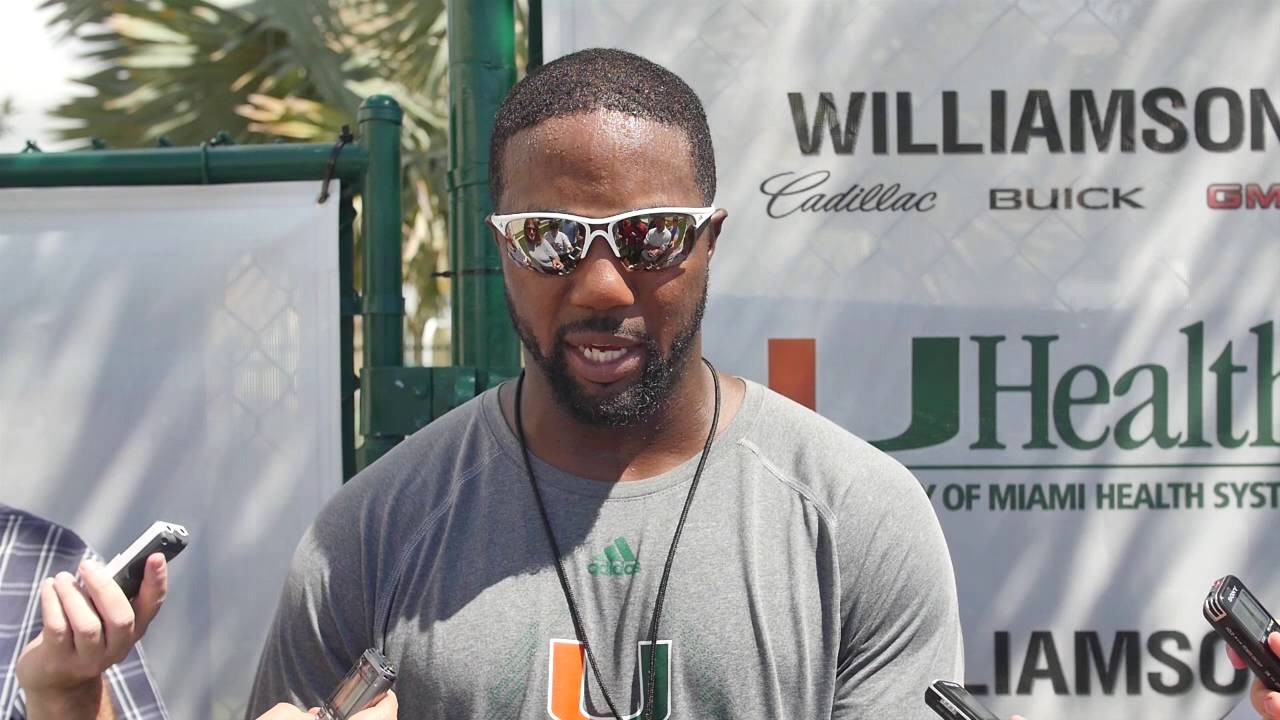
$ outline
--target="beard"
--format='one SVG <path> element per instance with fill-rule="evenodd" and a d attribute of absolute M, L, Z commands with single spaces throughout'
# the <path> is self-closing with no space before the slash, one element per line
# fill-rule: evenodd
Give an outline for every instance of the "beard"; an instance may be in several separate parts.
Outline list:
<path fill-rule="evenodd" d="M 572 322 L 557 328 L 549 355 L 540 347 L 532 330 L 519 316 L 508 291 L 506 297 L 507 309 L 522 343 L 547 380 L 557 403 L 575 419 L 584 424 L 618 428 L 635 427 L 661 415 L 668 407 L 685 374 L 688 359 L 699 333 L 707 299 L 708 283 L 704 281 L 697 302 L 688 318 L 678 327 L 669 352 L 663 355 L 655 340 L 647 333 L 627 330 L 622 319 L 601 315 Z M 635 340 L 644 350 L 644 361 L 639 378 L 630 385 L 613 394 L 601 396 L 588 393 L 569 371 L 567 355 L 570 350 L 565 338 L 574 331 L 610 333 Z"/>

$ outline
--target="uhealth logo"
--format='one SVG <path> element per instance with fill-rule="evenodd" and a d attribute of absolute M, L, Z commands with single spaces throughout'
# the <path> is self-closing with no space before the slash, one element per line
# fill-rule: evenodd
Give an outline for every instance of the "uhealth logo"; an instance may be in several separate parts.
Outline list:
<path fill-rule="evenodd" d="M 609 545 L 605 547 L 603 553 L 594 557 L 588 567 L 588 571 L 591 575 L 620 576 L 630 576 L 640 572 L 640 564 L 637 557 L 625 539 L 619 536 Z"/>
<path fill-rule="evenodd" d="M 1014 342 L 1002 335 L 974 335 L 965 344 L 960 337 L 916 337 L 911 344 L 911 422 L 902 434 L 873 443 L 885 451 L 911 450 L 944 444 L 960 437 L 973 450 L 1001 450 L 1014 443 L 1024 449 L 1053 449 L 1063 446 L 1076 450 L 1091 450 L 1109 443 L 1125 451 L 1150 446 L 1161 448 L 1201 448 L 1280 447 L 1274 410 L 1280 372 L 1276 366 L 1274 325 L 1269 321 L 1248 329 L 1254 337 L 1254 353 L 1240 352 L 1234 340 L 1215 350 L 1206 347 L 1204 322 L 1197 322 L 1181 328 L 1186 350 L 1184 357 L 1167 364 L 1156 361 L 1141 362 L 1116 374 L 1091 363 L 1072 366 L 1055 376 L 1051 360 L 1059 335 L 1024 335 Z M 960 402 L 962 352 L 974 353 L 976 376 L 971 382 L 977 392 L 977 413 L 966 422 Z M 1110 417 L 1106 426 L 1087 431 L 1077 425 L 1073 407 L 1090 406 Z M 1016 398 L 1026 403 L 1027 414 L 1001 420 L 999 398 Z M 1252 418 L 1234 406 L 1240 383 L 1258 399 Z M 1013 343 L 1023 343 L 1030 366 L 1013 367 L 1009 357 Z M 1185 415 L 1171 411 L 1171 393 L 1184 393 Z M 1010 382 L 1009 377 L 1030 377 L 1030 382 Z M 1206 388 L 1213 400 L 1205 403 Z"/>

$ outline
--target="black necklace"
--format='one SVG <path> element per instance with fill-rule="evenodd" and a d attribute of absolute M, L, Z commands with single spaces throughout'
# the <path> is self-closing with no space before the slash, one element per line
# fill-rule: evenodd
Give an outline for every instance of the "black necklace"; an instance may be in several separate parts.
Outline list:
<path fill-rule="evenodd" d="M 717 431 L 721 402 L 720 384 L 714 366 L 704 358 L 703 362 L 712 374 L 715 401 L 711 427 L 674 532 L 656 596 L 649 636 L 650 654 L 647 672 L 648 684 L 642 712 L 646 720 L 653 720 L 656 685 L 656 666 L 658 629 L 667 586 L 679 539 L 689 512 L 699 480 L 703 471 Z M 523 372 L 517 380 L 515 404 L 515 424 L 527 474 L 553 555 L 557 574 L 571 617 L 577 641 L 582 647 L 600 690 L 614 720 L 622 720 L 605 686 L 594 656 L 590 649 L 572 589 L 568 582 L 561 555 L 544 502 L 537 484 L 526 443 L 521 414 L 523 379 Z"/>

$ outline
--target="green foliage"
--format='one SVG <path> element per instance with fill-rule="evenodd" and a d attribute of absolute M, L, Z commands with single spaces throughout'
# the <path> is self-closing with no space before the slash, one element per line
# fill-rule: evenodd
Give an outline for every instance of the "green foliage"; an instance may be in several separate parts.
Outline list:
<path fill-rule="evenodd" d="M 42 7 L 54 9 L 53 25 L 84 40 L 99 69 L 78 81 L 93 91 L 58 108 L 53 115 L 76 121 L 79 126 L 62 132 L 64 139 L 85 141 L 97 136 L 114 148 L 153 145 L 163 136 L 178 145 L 198 144 L 224 129 L 239 143 L 267 142 L 279 139 L 323 142 L 335 139 L 342 124 L 354 125 L 360 98 L 379 93 L 393 96 L 404 108 L 404 256 L 407 283 L 415 287 L 420 303 L 408 326 L 415 334 L 443 303 L 442 286 L 431 274 L 440 268 L 447 244 L 445 183 L 448 121 L 446 22 L 443 0 L 260 0 L 236 3 L 205 0 L 46 0 Z"/>

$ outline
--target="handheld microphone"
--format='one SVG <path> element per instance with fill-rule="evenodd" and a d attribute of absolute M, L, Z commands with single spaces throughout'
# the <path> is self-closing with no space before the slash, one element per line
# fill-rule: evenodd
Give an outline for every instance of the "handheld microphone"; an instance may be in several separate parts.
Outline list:
<path fill-rule="evenodd" d="M 376 704 L 394 684 L 396 671 L 383 654 L 374 648 L 370 648 L 363 653 L 354 666 L 322 707 L 317 717 L 321 720 L 348 720 L 353 715 Z"/>
<path fill-rule="evenodd" d="M 1280 691 L 1280 660 L 1270 649 L 1267 643 L 1268 636 L 1280 628 L 1272 616 L 1238 578 L 1228 574 L 1214 583 L 1203 605 L 1204 616 L 1217 632 L 1246 663 L 1257 677 L 1272 690 Z"/>

